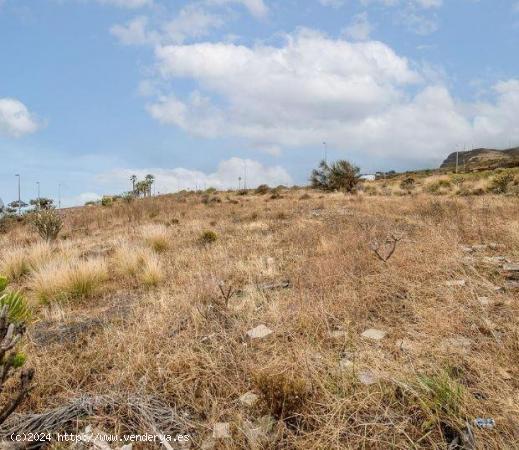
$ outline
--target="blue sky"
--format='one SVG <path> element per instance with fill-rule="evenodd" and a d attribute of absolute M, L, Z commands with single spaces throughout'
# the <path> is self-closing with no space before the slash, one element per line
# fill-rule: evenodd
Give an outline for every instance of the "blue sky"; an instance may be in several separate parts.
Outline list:
<path fill-rule="evenodd" d="M 237 186 L 237 178 L 247 173 L 248 185 L 305 183 L 310 170 L 323 155 L 323 141 L 327 142 L 329 158 L 350 158 L 365 171 L 435 167 L 449 151 L 479 146 L 505 147 L 519 144 L 519 2 L 515 0 L 207 0 L 192 1 L 137 0 L 0 0 L 0 196 L 7 202 L 17 197 L 15 172 L 22 175 L 22 197 L 27 200 L 36 196 L 36 180 L 41 182 L 42 195 L 55 197 L 61 183 L 64 205 L 81 204 L 100 195 L 128 190 L 128 175 L 156 174 L 158 192 L 169 192 L 184 188 Z"/>

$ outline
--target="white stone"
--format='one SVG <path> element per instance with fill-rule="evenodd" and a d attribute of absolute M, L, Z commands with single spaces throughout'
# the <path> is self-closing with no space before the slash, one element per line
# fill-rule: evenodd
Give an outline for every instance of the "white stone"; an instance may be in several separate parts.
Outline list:
<path fill-rule="evenodd" d="M 368 329 L 363 332 L 361 336 L 365 338 L 375 340 L 379 340 L 383 339 L 386 335 L 386 332 L 381 330 L 373 329 Z"/>
<path fill-rule="evenodd" d="M 472 345 L 472 341 L 468 338 L 461 336 L 449 338 L 443 340 L 441 346 L 444 351 L 449 352 L 454 352 L 469 353 Z"/>
<path fill-rule="evenodd" d="M 466 286 L 466 280 L 453 280 L 451 281 L 447 281 L 445 284 L 450 287 L 462 287 Z"/>
<path fill-rule="evenodd" d="M 261 339 L 266 337 L 272 334 L 274 332 L 266 326 L 262 324 L 252 329 L 247 332 L 247 335 L 252 339 Z"/>
<path fill-rule="evenodd" d="M 342 330 L 334 330 L 329 333 L 329 336 L 334 339 L 338 339 L 342 338 L 346 336 L 346 332 Z"/>
<path fill-rule="evenodd" d="M 371 385 L 377 383 L 378 379 L 378 377 L 372 372 L 368 370 L 365 370 L 358 373 L 358 378 L 361 383 L 365 385 Z"/>
<path fill-rule="evenodd" d="M 230 428 L 230 424 L 228 423 L 216 423 L 213 428 L 213 438 L 216 439 L 226 439 L 231 437 Z"/>
<path fill-rule="evenodd" d="M 345 370 L 349 369 L 353 367 L 353 362 L 347 358 L 343 358 L 339 363 L 339 367 L 341 370 Z"/>
<path fill-rule="evenodd" d="M 490 305 L 492 302 L 490 298 L 488 297 L 478 297 L 478 301 L 479 301 L 481 305 L 486 306 Z"/>
<path fill-rule="evenodd" d="M 253 392 L 249 391 L 241 396 L 240 398 L 240 402 L 245 405 L 250 407 L 254 406 L 257 402 L 259 398 L 258 395 L 254 394 Z"/>

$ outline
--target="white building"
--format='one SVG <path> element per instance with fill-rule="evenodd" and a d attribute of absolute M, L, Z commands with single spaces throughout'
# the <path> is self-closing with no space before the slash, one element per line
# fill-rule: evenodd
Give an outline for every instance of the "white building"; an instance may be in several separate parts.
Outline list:
<path fill-rule="evenodd" d="M 376 179 L 376 175 L 374 174 L 363 174 L 365 175 L 361 175 L 360 178 L 361 180 L 370 181 L 375 181 Z"/>

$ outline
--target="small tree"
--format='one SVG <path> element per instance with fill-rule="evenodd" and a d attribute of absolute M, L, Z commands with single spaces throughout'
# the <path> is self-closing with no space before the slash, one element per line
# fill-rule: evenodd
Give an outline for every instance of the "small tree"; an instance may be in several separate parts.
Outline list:
<path fill-rule="evenodd" d="M 413 190 L 414 190 L 416 186 L 416 182 L 414 178 L 412 177 L 407 177 L 401 181 L 400 186 L 401 189 L 404 190 L 409 193 Z"/>
<path fill-rule="evenodd" d="M 38 209 L 50 209 L 54 207 L 54 202 L 52 199 L 44 198 L 41 197 L 36 199 L 30 200 L 30 205 L 34 206 Z"/>
<path fill-rule="evenodd" d="M 42 238 L 49 242 L 56 239 L 63 226 L 63 222 L 61 216 L 53 209 L 44 209 L 36 212 L 32 215 L 32 224 L 35 229 Z"/>
<path fill-rule="evenodd" d="M 318 168 L 313 170 L 310 177 L 311 186 L 314 188 L 329 191 L 340 190 L 346 192 L 353 192 L 360 180 L 360 169 L 349 162 L 345 160 L 340 160 L 329 164 L 323 160 L 320 164 Z"/>

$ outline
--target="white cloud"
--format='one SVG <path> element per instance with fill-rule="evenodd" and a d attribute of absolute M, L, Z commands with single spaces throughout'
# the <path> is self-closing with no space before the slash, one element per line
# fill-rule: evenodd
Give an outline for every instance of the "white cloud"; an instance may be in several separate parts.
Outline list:
<path fill-rule="evenodd" d="M 355 40 L 367 40 L 372 32 L 373 28 L 369 21 L 368 16 L 366 12 L 354 15 L 352 22 L 342 31 L 345 35 Z"/>
<path fill-rule="evenodd" d="M 397 20 L 401 24 L 409 30 L 419 35 L 424 36 L 433 33 L 438 30 L 439 26 L 436 17 L 427 17 L 421 14 L 417 14 L 415 11 L 407 9 L 401 12 Z"/>
<path fill-rule="evenodd" d="M 157 96 L 148 106 L 149 113 L 162 123 L 171 124 L 196 135 L 207 137 L 239 137 L 255 148 L 277 149 L 285 147 L 299 148 L 320 147 L 323 139 L 338 150 L 350 150 L 391 157 L 400 156 L 422 160 L 440 157 L 460 142 L 483 142 L 489 145 L 501 145 L 501 141 L 519 140 L 519 124 L 515 119 L 519 114 L 519 81 L 513 80 L 496 85 L 493 102 L 467 104 L 456 100 L 437 76 L 432 85 L 427 85 L 428 71 L 413 69 L 408 61 L 383 43 L 374 41 L 353 43 L 343 40 L 334 40 L 315 32 L 302 30 L 287 37 L 285 45 L 278 47 L 256 45 L 252 47 L 220 43 L 205 43 L 156 47 L 156 57 L 162 80 L 189 79 L 198 86 L 187 98 L 171 92 Z M 418 93 L 410 96 L 410 86 Z"/>
<path fill-rule="evenodd" d="M 149 29 L 149 21 L 147 17 L 137 17 L 131 20 L 124 25 L 117 24 L 111 27 L 110 31 L 122 44 L 129 45 L 156 44 L 182 43 L 189 38 L 198 38 L 206 36 L 214 29 L 223 26 L 225 22 L 220 15 L 210 12 L 202 8 L 198 5 L 188 5 L 180 10 L 178 14 L 174 19 L 164 22 L 157 31 Z"/>
<path fill-rule="evenodd" d="M 4 135 L 14 137 L 19 137 L 33 133 L 40 127 L 34 116 L 23 103 L 18 100 L 11 98 L 0 98 L 0 135 Z"/>
<path fill-rule="evenodd" d="M 63 207 L 81 206 L 88 202 L 93 201 L 97 201 L 101 200 L 102 196 L 96 193 L 92 192 L 85 192 L 73 197 L 64 197 L 61 203 Z"/>
<path fill-rule="evenodd" d="M 256 17 L 260 18 L 264 17 L 268 15 L 269 9 L 264 0 L 206 0 L 207 4 L 219 5 L 230 4 L 240 4 L 247 8 L 252 15 Z"/>
<path fill-rule="evenodd" d="M 97 0 L 98 3 L 115 6 L 123 8 L 134 9 L 141 8 L 147 6 L 153 5 L 153 0 Z"/>
<path fill-rule="evenodd" d="M 237 188 L 239 177 L 247 180 L 247 187 L 254 188 L 261 184 L 267 184 L 271 186 L 276 186 L 281 184 L 288 185 L 293 184 L 293 180 L 286 170 L 280 166 L 267 167 L 257 161 L 248 159 L 233 158 L 220 162 L 215 173 L 206 173 L 182 168 L 166 169 L 162 168 L 132 169 L 117 169 L 98 175 L 97 180 L 102 183 L 112 186 L 118 192 L 129 189 L 130 183 L 130 176 L 134 174 L 140 179 L 151 173 L 155 176 L 156 191 L 162 193 L 169 193 L 184 189 L 202 189 L 212 187 L 219 189 Z"/>
<path fill-rule="evenodd" d="M 427 9 L 434 8 L 440 8 L 443 4 L 443 0 L 360 0 L 362 5 L 366 6 L 372 4 L 381 4 L 389 7 L 406 5 L 412 7 L 419 7 Z"/>
<path fill-rule="evenodd" d="M 346 3 L 346 0 L 319 0 L 319 3 L 324 6 L 329 7 L 338 8 L 342 6 Z"/>

